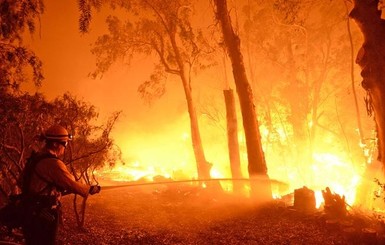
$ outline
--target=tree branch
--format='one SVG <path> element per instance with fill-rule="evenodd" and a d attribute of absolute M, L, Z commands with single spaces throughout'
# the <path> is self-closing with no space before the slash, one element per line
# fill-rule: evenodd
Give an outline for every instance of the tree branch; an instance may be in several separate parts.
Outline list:
<path fill-rule="evenodd" d="M 160 62 L 164 65 L 166 73 L 167 72 L 173 74 L 180 75 L 180 70 L 176 69 L 172 69 L 166 60 L 165 56 L 164 51 L 163 45 L 159 45 L 162 47 L 158 47 L 155 41 L 154 40 L 151 42 L 153 47 L 158 54 L 160 59 Z M 163 43 L 163 41 L 160 42 Z"/>

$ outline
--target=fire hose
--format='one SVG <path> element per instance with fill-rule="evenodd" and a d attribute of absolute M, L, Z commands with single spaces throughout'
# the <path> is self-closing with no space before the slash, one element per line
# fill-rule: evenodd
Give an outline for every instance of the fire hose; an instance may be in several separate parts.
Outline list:
<path fill-rule="evenodd" d="M 267 180 L 273 183 L 285 186 L 288 186 L 288 184 L 278 180 L 262 178 L 213 178 L 211 179 L 198 179 L 180 180 L 160 181 L 151 182 L 139 183 L 132 183 L 120 185 L 106 186 L 102 186 L 102 191 L 113 189 L 126 187 L 145 186 L 150 185 L 175 184 L 182 183 L 203 182 L 226 181 L 259 181 L 257 180 L 263 181 Z"/>

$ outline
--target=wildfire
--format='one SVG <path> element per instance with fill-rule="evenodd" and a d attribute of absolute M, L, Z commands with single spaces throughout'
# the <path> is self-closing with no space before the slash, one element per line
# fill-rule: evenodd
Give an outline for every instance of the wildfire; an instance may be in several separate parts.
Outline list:
<path fill-rule="evenodd" d="M 323 152 L 319 151 L 312 154 L 310 159 L 300 162 L 294 160 L 280 161 L 275 152 L 265 151 L 265 155 L 270 179 L 272 179 L 272 194 L 274 199 L 279 199 L 294 192 L 294 190 L 305 186 L 315 192 L 316 206 L 320 207 L 323 202 L 322 190 L 328 187 L 334 193 L 345 197 L 346 204 L 353 206 L 357 200 L 357 188 L 361 184 L 363 175 L 365 171 L 365 163 L 361 164 L 355 163 L 342 152 L 338 153 L 325 149 Z M 125 165 L 119 165 L 109 170 L 100 171 L 98 174 L 104 178 L 119 182 L 140 181 L 151 182 L 160 177 L 173 181 L 196 180 L 197 176 L 190 135 L 184 131 L 188 122 L 173 126 L 172 132 L 164 132 L 167 136 L 163 140 L 162 136 L 152 135 L 150 140 L 155 142 L 149 142 L 148 137 L 141 137 L 143 142 L 135 138 L 136 147 L 130 147 L 130 152 L 134 152 L 139 157 L 135 160 L 127 161 Z M 219 134 L 210 133 L 211 128 L 205 128 L 202 134 L 206 136 L 204 144 L 206 157 L 212 162 L 211 178 L 217 179 L 231 179 L 231 173 L 226 138 L 218 140 Z M 241 172 L 244 178 L 248 179 L 246 150 L 244 136 L 240 133 Z M 233 182 L 229 180 L 219 181 L 223 189 L 230 192 L 233 190 Z M 247 181 L 241 180 L 246 194 L 250 189 Z M 263 138 L 269 134 L 263 127 L 261 133 Z M 283 142 L 287 139 L 287 134 L 282 134 Z M 123 146 L 123 153 L 126 153 Z"/>
<path fill-rule="evenodd" d="M 328 186 L 337 194 L 344 196 L 346 201 L 349 205 L 353 205 L 355 200 L 356 194 L 356 189 L 359 183 L 361 178 L 362 172 L 358 172 L 350 163 L 344 161 L 337 156 L 326 153 L 322 154 L 314 154 L 313 157 L 315 162 L 312 166 L 314 173 L 314 187 L 324 185 L 322 189 Z M 317 199 L 317 204 L 320 205 L 321 198 Z M 320 190 L 314 189 L 318 192 L 322 191 Z M 320 193 L 317 193 L 318 197 L 320 197 Z"/>

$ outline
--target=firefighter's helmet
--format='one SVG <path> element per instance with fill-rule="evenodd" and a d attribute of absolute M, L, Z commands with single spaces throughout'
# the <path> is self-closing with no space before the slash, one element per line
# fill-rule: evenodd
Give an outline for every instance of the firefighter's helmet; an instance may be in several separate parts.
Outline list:
<path fill-rule="evenodd" d="M 67 141 L 72 140 L 72 135 L 68 133 L 68 131 L 63 127 L 59 125 L 54 125 L 50 127 L 44 132 L 44 137 L 46 140 L 55 141 Z"/>

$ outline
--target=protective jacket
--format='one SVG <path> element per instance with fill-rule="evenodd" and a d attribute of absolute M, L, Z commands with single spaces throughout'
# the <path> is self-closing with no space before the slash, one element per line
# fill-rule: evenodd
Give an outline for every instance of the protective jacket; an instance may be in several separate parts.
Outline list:
<path fill-rule="evenodd" d="M 73 193 L 78 194 L 84 197 L 88 196 L 89 192 L 89 186 L 75 181 L 74 177 L 68 170 L 64 162 L 57 158 L 53 157 L 49 158 L 45 158 L 39 161 L 36 165 L 31 177 L 31 181 L 29 187 L 29 193 L 33 194 L 55 196 L 60 197 L 60 192 L 64 190 Z M 53 152 L 49 152 L 51 155 L 56 156 Z"/>

